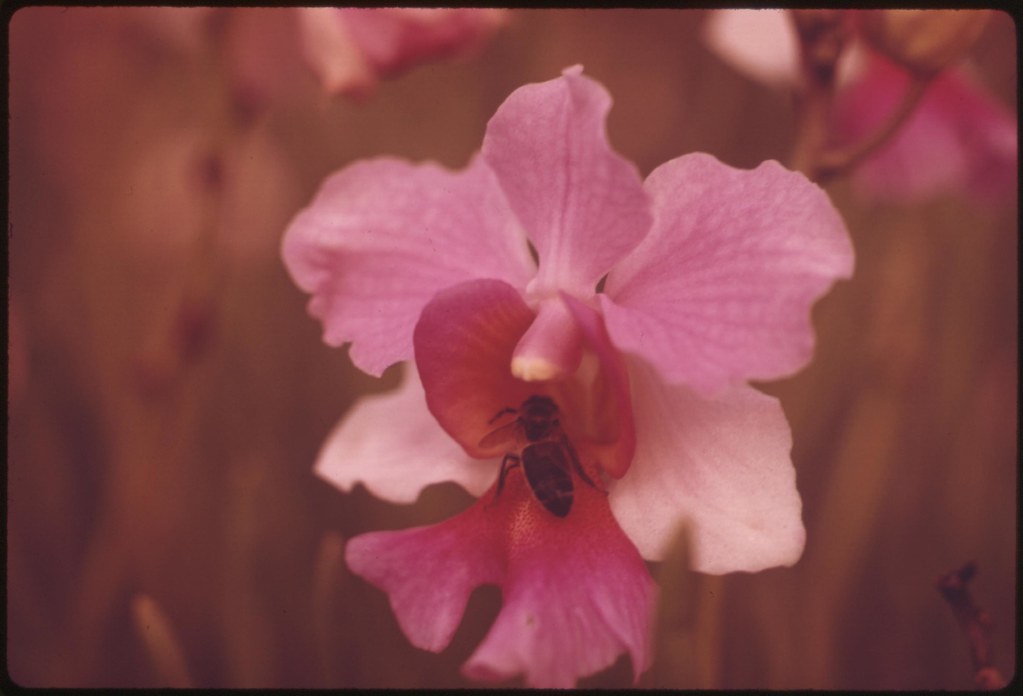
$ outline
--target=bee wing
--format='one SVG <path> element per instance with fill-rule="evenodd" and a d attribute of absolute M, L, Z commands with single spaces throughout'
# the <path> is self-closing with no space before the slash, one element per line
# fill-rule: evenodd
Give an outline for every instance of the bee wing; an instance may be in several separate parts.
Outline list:
<path fill-rule="evenodd" d="M 478 446 L 483 449 L 488 449 L 515 442 L 516 444 L 521 438 L 521 426 L 517 419 L 516 420 L 504 426 L 497 428 L 486 435 L 479 441 Z"/>

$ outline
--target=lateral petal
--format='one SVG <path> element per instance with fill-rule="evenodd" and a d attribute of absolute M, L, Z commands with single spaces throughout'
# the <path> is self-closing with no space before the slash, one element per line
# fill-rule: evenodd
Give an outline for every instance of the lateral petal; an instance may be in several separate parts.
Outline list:
<path fill-rule="evenodd" d="M 688 384 L 707 394 L 739 381 L 780 378 L 800 369 L 811 357 L 814 339 L 810 307 L 838 279 L 851 275 L 854 251 L 841 218 L 822 189 L 771 160 L 750 171 L 727 166 L 709 155 L 697 153 L 677 158 L 657 168 L 645 182 L 655 206 L 656 218 L 651 232 L 633 252 L 610 272 L 601 300 L 608 332 L 619 349 L 644 357 L 670 382 Z"/>
<path fill-rule="evenodd" d="M 362 370 L 378 377 L 388 365 L 413 357 L 412 332 L 421 310 L 438 290 L 472 278 L 497 278 L 523 289 L 533 273 L 533 263 L 521 232 L 489 170 L 478 157 L 463 171 L 452 172 L 430 163 L 414 164 L 387 157 L 354 164 L 327 178 L 311 204 L 293 219 L 285 234 L 282 254 L 295 283 L 312 295 L 308 311 L 324 323 L 324 341 L 336 347 L 351 341 L 350 359 Z"/>
<path fill-rule="evenodd" d="M 364 397 L 354 404 L 325 442 L 315 464 L 315 474 L 344 491 L 349 491 L 360 482 L 376 497 L 396 503 L 413 503 L 423 489 L 430 484 L 453 481 L 475 496 L 481 495 L 496 479 L 498 461 L 472 459 L 440 426 L 427 409 L 425 395 L 416 370 L 411 363 L 406 366 L 403 382 L 396 391 Z"/>
<path fill-rule="evenodd" d="M 791 565 L 801 557 L 806 535 L 801 518 L 801 501 L 795 485 L 795 471 L 790 457 L 791 433 L 778 400 L 741 384 L 711 398 L 702 397 L 684 385 L 665 385 L 653 368 L 635 359 L 629 361 L 637 432 L 636 454 L 628 475 L 612 484 L 609 501 L 619 524 L 647 560 L 662 560 L 680 523 L 687 519 L 692 526 L 693 566 L 696 571 L 718 574 L 739 571 L 753 572 L 780 565 Z"/>

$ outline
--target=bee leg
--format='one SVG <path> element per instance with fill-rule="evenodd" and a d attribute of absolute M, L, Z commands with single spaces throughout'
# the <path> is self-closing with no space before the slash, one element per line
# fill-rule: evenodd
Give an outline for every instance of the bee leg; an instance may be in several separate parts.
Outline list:
<path fill-rule="evenodd" d="M 580 477 L 585 482 L 593 488 L 606 494 L 609 492 L 602 486 L 598 486 L 583 469 L 579 461 L 578 455 L 567 438 L 563 438 L 562 443 L 571 454 L 569 458 L 575 471 Z"/>
<path fill-rule="evenodd" d="M 497 486 L 491 502 L 487 504 L 488 507 L 496 502 L 497 498 L 502 491 L 508 470 L 520 465 L 521 461 L 518 455 L 510 453 L 503 458 L 499 475 Z"/>
<path fill-rule="evenodd" d="M 575 470 L 584 481 L 593 488 L 607 494 L 608 492 L 604 487 L 595 483 L 586 473 L 577 460 L 573 460 L 573 467 Z"/>
<path fill-rule="evenodd" d="M 496 421 L 502 416 L 508 414 L 513 414 L 517 413 L 517 409 L 509 407 L 505 407 L 496 414 L 488 421 L 488 425 L 492 424 Z"/>

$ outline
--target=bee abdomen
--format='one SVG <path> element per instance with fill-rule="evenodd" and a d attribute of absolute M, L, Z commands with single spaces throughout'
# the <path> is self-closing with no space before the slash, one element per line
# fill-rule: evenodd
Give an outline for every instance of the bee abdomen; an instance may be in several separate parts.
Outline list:
<path fill-rule="evenodd" d="M 522 454 L 522 466 L 529 485 L 536 499 L 550 512 L 558 517 L 566 517 L 570 510 L 573 500 L 573 483 L 564 453 L 558 444 L 549 442 L 533 444 L 525 448 Z"/>

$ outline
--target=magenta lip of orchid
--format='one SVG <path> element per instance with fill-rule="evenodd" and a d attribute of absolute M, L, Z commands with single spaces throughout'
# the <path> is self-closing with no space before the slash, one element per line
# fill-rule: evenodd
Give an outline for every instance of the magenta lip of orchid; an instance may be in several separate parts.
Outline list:
<path fill-rule="evenodd" d="M 569 687 L 628 652 L 636 678 L 651 664 L 650 619 L 656 591 L 643 560 L 660 560 L 681 521 L 691 525 L 694 569 L 710 573 L 754 571 L 798 561 L 805 541 L 787 423 L 779 402 L 747 384 L 792 374 L 807 363 L 814 347 L 810 308 L 836 281 L 853 273 L 853 250 L 843 222 L 823 191 L 801 175 L 769 161 L 752 170 L 736 170 L 703 153 L 668 160 L 643 180 L 634 166 L 611 149 L 604 127 L 612 98 L 576 65 L 554 80 L 522 86 L 508 97 L 489 122 L 480 154 L 459 172 L 387 157 L 357 162 L 330 176 L 285 232 L 282 257 L 332 346 L 350 343 L 350 357 L 359 368 L 375 376 L 396 362 L 409 362 L 398 391 L 361 400 L 330 435 L 315 466 L 318 474 L 345 491 L 360 482 L 381 499 L 408 503 L 428 484 L 452 480 L 482 499 L 467 510 L 435 526 L 360 535 L 349 542 L 345 558 L 354 572 L 387 592 L 397 621 L 414 646 L 439 652 L 453 637 L 472 589 L 484 583 L 500 586 L 504 605 L 490 631 L 462 669 L 472 679 L 502 679 L 522 674 L 530 686 Z M 535 394 L 554 399 L 586 472 L 601 477 L 602 486 L 575 485 L 572 510 L 562 519 L 542 508 L 517 472 L 509 472 L 499 499 L 492 496 L 503 451 L 481 447 L 494 414 Z"/>

